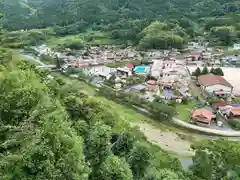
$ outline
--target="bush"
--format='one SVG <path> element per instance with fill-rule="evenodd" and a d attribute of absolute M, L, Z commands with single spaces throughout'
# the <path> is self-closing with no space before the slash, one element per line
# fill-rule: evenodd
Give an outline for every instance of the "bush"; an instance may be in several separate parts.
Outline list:
<path fill-rule="evenodd" d="M 79 50 L 83 48 L 84 48 L 84 46 L 82 42 L 83 41 L 79 41 L 75 40 L 73 41 L 67 42 L 61 45 L 63 49 L 64 48 L 67 48 L 75 50 Z"/>
<path fill-rule="evenodd" d="M 148 100 L 141 98 L 136 94 L 132 93 L 128 93 L 119 91 L 118 92 L 114 92 L 111 90 L 105 88 L 101 88 L 99 91 L 99 94 L 106 97 L 106 98 L 111 99 L 111 100 L 120 102 L 129 106 L 132 107 L 136 106 L 142 108 L 147 111 L 146 113 L 156 119 L 159 120 L 163 121 L 164 120 L 171 120 L 171 119 L 176 113 L 175 108 L 162 103 L 156 102 L 149 102 Z"/>
<path fill-rule="evenodd" d="M 239 121 L 235 121 L 231 120 L 233 121 L 229 121 L 229 125 L 234 129 L 236 130 L 240 130 L 240 122 Z"/>
<path fill-rule="evenodd" d="M 67 74 L 77 74 L 82 73 L 82 70 L 78 68 L 71 67 L 67 69 Z"/>

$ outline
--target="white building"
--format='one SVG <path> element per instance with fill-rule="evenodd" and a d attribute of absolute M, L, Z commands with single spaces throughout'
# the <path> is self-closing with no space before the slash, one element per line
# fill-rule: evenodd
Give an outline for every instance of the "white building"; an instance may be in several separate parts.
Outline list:
<path fill-rule="evenodd" d="M 233 47 L 234 50 L 240 50 L 240 44 L 234 44 Z"/>
<path fill-rule="evenodd" d="M 207 75 L 203 75 L 198 77 L 198 81 L 200 85 L 202 90 L 210 94 L 214 94 L 218 96 L 223 95 L 228 95 L 232 94 L 233 88 L 233 86 L 226 80 L 221 76 L 211 75 L 213 74 L 209 74 Z"/>

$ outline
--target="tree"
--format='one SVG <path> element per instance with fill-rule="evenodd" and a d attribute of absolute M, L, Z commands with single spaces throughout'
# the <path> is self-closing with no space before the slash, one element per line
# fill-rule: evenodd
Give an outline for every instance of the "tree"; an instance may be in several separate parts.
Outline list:
<path fill-rule="evenodd" d="M 120 134 L 119 134 L 115 142 L 113 143 L 112 148 L 112 152 L 117 156 L 122 156 L 124 157 L 129 154 L 129 153 L 133 147 L 134 139 L 134 137 L 129 133 L 122 133 Z"/>
<path fill-rule="evenodd" d="M 129 166 L 124 159 L 120 159 L 116 156 L 113 155 L 109 156 L 108 156 L 106 160 L 103 163 L 100 168 L 99 172 L 99 176 L 95 177 L 98 180 L 132 180 L 133 178 L 131 170 Z"/>
<path fill-rule="evenodd" d="M 199 67 L 195 68 L 197 69 L 192 73 L 192 75 L 197 77 L 201 75 L 201 71 Z"/>
<path fill-rule="evenodd" d="M 147 172 L 143 179 L 144 180 L 190 180 L 190 179 L 186 177 L 182 174 L 179 172 L 174 172 L 168 169 L 163 169 L 159 171 L 156 170 L 154 171 Z"/>
<path fill-rule="evenodd" d="M 141 143 L 136 143 L 134 147 L 130 153 L 128 158 L 127 160 L 129 164 L 135 178 L 139 178 L 139 179 L 143 177 L 147 169 L 150 164 L 150 160 L 151 156 L 146 145 Z"/>
<path fill-rule="evenodd" d="M 215 69 L 212 67 L 210 71 L 211 74 L 215 74 Z"/>
<path fill-rule="evenodd" d="M 214 73 L 213 74 L 221 76 L 224 76 L 224 74 L 221 68 L 216 68 L 215 70 L 214 68 Z"/>
<path fill-rule="evenodd" d="M 86 160 L 90 162 L 90 164 L 93 169 L 93 174 L 97 172 L 95 172 L 99 167 L 106 159 L 110 154 L 110 147 L 111 149 L 110 142 L 111 136 L 110 131 L 110 127 L 108 126 L 97 123 L 92 128 L 91 126 L 90 131 L 86 138 L 85 143 L 85 152 Z"/>
<path fill-rule="evenodd" d="M 239 179 L 240 177 L 239 162 L 240 164 L 240 152 L 239 150 L 240 144 L 234 142 L 222 140 L 218 140 L 216 141 L 206 141 L 195 144 L 193 147 L 196 151 L 196 153 L 194 157 L 193 158 L 193 164 L 191 168 L 194 174 L 195 175 L 201 178 L 206 179 L 218 180 L 221 179 Z"/>
<path fill-rule="evenodd" d="M 226 45 L 232 45 L 236 39 L 236 32 L 235 27 L 231 26 L 217 26 L 219 27 L 215 27 L 211 28 L 211 35 L 217 38 L 218 38 L 221 43 L 221 44 Z"/>
<path fill-rule="evenodd" d="M 203 70 L 201 72 L 202 75 L 205 75 L 209 73 L 209 71 L 207 67 L 208 66 L 204 66 Z"/>
<path fill-rule="evenodd" d="M 168 24 L 157 21 L 153 22 L 147 27 L 139 34 L 140 41 L 139 42 L 139 48 L 142 49 L 159 49 L 178 48 L 182 48 L 184 43 L 183 36 L 182 36 L 184 33 L 180 27 L 176 25 L 175 26 L 174 28 L 169 26 Z"/>
<path fill-rule="evenodd" d="M 0 92 L 5 95 L 0 97 L 1 103 L 6 110 L 0 109 L 1 113 L 1 122 L 0 129 L 5 131 L 4 136 L 0 141 L 1 150 L 0 177 L 2 179 L 79 179 L 88 180 L 89 170 L 86 164 L 83 152 L 83 143 L 81 137 L 77 136 L 75 131 L 71 127 L 64 109 L 58 100 L 52 98 L 46 85 L 39 80 L 39 76 L 35 74 L 34 69 L 29 69 L 21 70 L 13 66 L 10 70 L 5 69 L 0 79 L 1 83 Z"/>

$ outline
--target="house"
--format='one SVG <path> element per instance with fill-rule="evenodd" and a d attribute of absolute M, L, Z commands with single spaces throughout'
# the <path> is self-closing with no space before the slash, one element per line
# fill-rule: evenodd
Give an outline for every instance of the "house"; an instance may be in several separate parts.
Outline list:
<path fill-rule="evenodd" d="M 168 69 L 163 69 L 162 72 L 162 76 L 163 78 L 167 78 L 167 77 L 171 79 L 177 79 L 177 80 L 182 77 L 182 73 L 176 69 L 174 68 L 166 68 Z"/>
<path fill-rule="evenodd" d="M 81 61 L 72 61 L 69 63 L 71 67 L 80 68 L 88 67 L 89 65 L 89 63 Z"/>
<path fill-rule="evenodd" d="M 127 92 L 131 92 L 131 91 L 135 92 L 139 92 L 144 91 L 146 90 L 147 86 L 143 84 L 136 84 L 138 85 L 134 85 L 125 90 Z"/>
<path fill-rule="evenodd" d="M 126 67 L 120 68 L 121 67 L 117 68 L 117 74 L 123 76 L 128 77 L 132 75 L 132 70 L 130 70 L 130 69 Z"/>
<path fill-rule="evenodd" d="M 132 71 L 134 69 L 134 65 L 130 63 L 126 65 L 127 68 Z"/>
<path fill-rule="evenodd" d="M 187 56 L 186 57 L 187 62 L 190 61 L 198 61 L 202 59 L 202 53 L 200 52 L 193 52 L 191 53 Z"/>
<path fill-rule="evenodd" d="M 172 68 L 176 67 L 176 60 L 174 59 L 170 59 L 168 60 L 164 60 L 163 63 L 163 69 L 166 68 Z"/>
<path fill-rule="evenodd" d="M 191 117 L 191 120 L 195 122 L 197 124 L 201 126 L 206 126 L 210 127 L 211 123 L 212 120 L 214 116 L 212 112 L 211 111 L 204 108 L 199 108 L 201 109 L 196 109 L 193 113 Z"/>
<path fill-rule="evenodd" d="M 230 109 L 229 116 L 229 120 L 240 120 L 240 107 L 233 107 Z"/>
<path fill-rule="evenodd" d="M 200 85 L 202 90 L 211 95 L 222 96 L 230 95 L 231 94 L 233 90 L 233 86 L 226 80 L 221 76 L 220 76 L 209 74 L 205 75 L 203 75 L 198 77 L 198 82 Z"/>
<path fill-rule="evenodd" d="M 233 47 L 234 50 L 240 50 L 240 44 L 234 44 Z"/>
<path fill-rule="evenodd" d="M 151 68 L 151 72 L 150 72 L 152 77 L 156 78 L 154 79 L 159 79 L 162 69 L 163 65 L 163 61 L 161 60 L 155 60 L 154 59 L 153 64 Z"/>
<path fill-rule="evenodd" d="M 228 102 L 223 100 L 218 100 L 220 101 L 216 101 L 216 102 L 212 104 L 212 108 L 217 111 L 221 111 L 225 109 L 225 107 L 229 105 L 229 103 Z"/>
<path fill-rule="evenodd" d="M 99 67 L 95 67 L 91 68 L 90 72 L 89 73 L 93 75 L 95 75 L 101 77 L 102 81 L 103 80 L 109 79 L 112 75 L 112 74 L 116 72 L 116 69 L 115 68 L 111 68 L 104 66 L 97 66 Z"/>
<path fill-rule="evenodd" d="M 147 90 L 150 91 L 157 91 L 158 89 L 158 85 L 156 81 L 154 80 L 148 80 L 147 83 Z"/>
<path fill-rule="evenodd" d="M 202 57 L 204 60 L 208 60 L 211 59 L 212 55 L 212 53 L 210 52 L 202 52 Z"/>

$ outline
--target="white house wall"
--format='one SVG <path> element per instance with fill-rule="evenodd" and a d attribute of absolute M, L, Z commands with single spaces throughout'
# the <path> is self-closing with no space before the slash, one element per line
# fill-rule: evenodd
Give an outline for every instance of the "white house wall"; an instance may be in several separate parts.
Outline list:
<path fill-rule="evenodd" d="M 222 90 L 225 92 L 231 93 L 231 87 L 226 86 L 218 84 L 216 85 L 209 86 L 205 88 L 205 91 L 212 93 L 213 91 L 217 91 Z"/>

